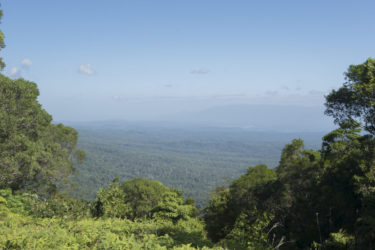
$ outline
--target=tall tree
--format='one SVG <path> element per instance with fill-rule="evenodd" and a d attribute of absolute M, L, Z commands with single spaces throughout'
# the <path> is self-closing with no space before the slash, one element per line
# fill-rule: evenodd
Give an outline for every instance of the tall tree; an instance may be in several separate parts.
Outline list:
<path fill-rule="evenodd" d="M 375 59 L 369 57 L 364 63 L 357 65 L 350 65 L 348 70 L 345 74 L 346 80 L 342 87 L 337 90 L 333 90 L 326 98 L 326 109 L 325 113 L 330 116 L 334 117 L 335 123 L 339 123 L 353 119 L 358 119 L 364 123 L 364 129 L 373 134 L 375 134 Z"/>
<path fill-rule="evenodd" d="M 67 180 L 67 177 L 74 172 L 73 163 L 75 160 L 80 161 L 84 158 L 84 152 L 76 149 L 78 133 L 74 129 L 60 124 L 51 124 L 52 117 L 43 109 L 37 100 L 39 93 L 36 84 L 22 79 L 13 80 L 0 74 L 0 188 L 9 187 L 13 189 L 31 189 L 41 193 L 51 193 L 56 189 L 56 185 Z"/>

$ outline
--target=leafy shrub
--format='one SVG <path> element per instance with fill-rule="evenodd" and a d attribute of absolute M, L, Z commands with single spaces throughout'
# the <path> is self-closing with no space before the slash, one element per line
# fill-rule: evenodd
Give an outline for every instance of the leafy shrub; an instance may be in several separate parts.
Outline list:
<path fill-rule="evenodd" d="M 103 218 L 95 219 L 76 215 L 80 209 L 76 208 L 69 209 L 81 203 L 72 199 L 67 200 L 63 197 L 57 197 L 44 201 L 39 201 L 35 195 L 13 195 L 10 190 L 2 190 L 0 198 L 0 249 L 97 249 L 195 249 L 195 247 L 207 249 L 213 245 L 207 239 L 203 223 L 197 218 L 189 218 L 175 222 L 168 219 L 138 219 L 132 220 L 116 218 Z M 38 205 L 38 209 L 32 208 L 29 204 Z M 81 209 L 87 211 L 86 206 Z M 65 219 L 68 215 L 72 216 Z"/>
<path fill-rule="evenodd" d="M 190 203 L 194 202 L 190 199 L 185 203 L 182 192 L 177 190 L 168 188 L 161 183 L 156 181 L 153 181 L 137 178 L 120 185 L 117 178 L 107 189 L 103 188 L 98 191 L 98 196 L 92 210 L 94 216 L 96 217 L 125 218 L 133 220 L 139 218 L 152 218 L 169 219 L 175 222 L 181 219 L 186 219 L 190 217 L 195 217 L 198 213 L 196 207 Z"/>
<path fill-rule="evenodd" d="M 75 199 L 71 197 L 64 195 L 55 195 L 49 199 L 45 200 L 36 200 L 31 207 L 31 213 L 36 216 L 44 218 L 60 217 L 66 219 L 74 219 L 87 217 L 91 216 L 90 210 L 91 204 L 85 201 Z"/>

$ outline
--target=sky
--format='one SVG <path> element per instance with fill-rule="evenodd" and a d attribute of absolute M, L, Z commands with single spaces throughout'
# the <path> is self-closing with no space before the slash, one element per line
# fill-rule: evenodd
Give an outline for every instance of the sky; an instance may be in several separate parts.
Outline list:
<path fill-rule="evenodd" d="M 323 106 L 325 94 L 342 85 L 344 81 L 344 73 L 350 64 L 358 64 L 375 55 L 374 9 L 375 1 L 371 0 L 348 1 L 344 0 L 289 1 L 191 0 L 139 0 L 135 1 L 117 0 L 100 1 L 94 0 L 62 0 L 58 1 L 36 0 L 2 0 L 1 5 L 3 16 L 0 28 L 4 33 L 6 46 L 0 53 L 7 65 L 3 73 L 12 78 L 22 77 L 37 83 L 40 90 L 39 103 L 58 121 L 123 120 L 137 120 L 158 119 L 180 113 L 197 111 L 211 107 L 239 104 L 309 106 Z"/>

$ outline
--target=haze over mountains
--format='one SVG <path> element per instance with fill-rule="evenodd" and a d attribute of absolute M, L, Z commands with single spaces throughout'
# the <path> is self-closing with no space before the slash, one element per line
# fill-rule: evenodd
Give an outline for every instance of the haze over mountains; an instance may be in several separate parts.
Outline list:
<path fill-rule="evenodd" d="M 81 125 L 106 128 L 113 128 L 113 126 L 120 128 L 126 124 L 131 124 L 141 126 L 183 127 L 208 128 L 236 128 L 247 129 L 253 131 L 299 132 L 327 132 L 331 130 L 335 127 L 331 118 L 324 115 L 324 106 L 318 106 L 309 107 L 299 106 L 265 105 L 240 104 L 232 105 L 216 106 L 198 111 L 188 112 L 182 112 L 172 115 L 159 116 L 147 119 L 135 119 L 124 117 L 124 118 L 101 121 L 85 122 L 65 122 L 77 126 Z"/>
<path fill-rule="evenodd" d="M 296 138 L 304 139 L 306 149 L 319 149 L 321 142 L 320 138 L 326 133 L 316 132 L 291 132 L 253 131 L 246 129 L 229 127 L 221 128 L 178 125 L 170 123 L 144 122 L 105 121 L 107 122 L 78 123 L 73 126 L 79 131 L 78 147 L 86 152 L 86 158 L 82 165 L 75 166 L 79 173 L 71 178 L 78 184 L 77 188 L 70 193 L 78 198 L 95 199 L 97 190 L 101 187 L 110 184 L 114 178 L 118 177 L 124 181 L 139 177 L 160 181 L 169 187 L 183 190 L 185 195 L 195 197 L 198 207 L 203 207 L 207 200 L 210 192 L 219 185 L 223 185 L 245 173 L 247 168 L 259 164 L 265 164 L 271 168 L 277 167 L 279 161 L 282 148 Z"/>
<path fill-rule="evenodd" d="M 83 165 L 77 167 L 79 174 L 72 179 L 79 184 L 77 190 L 72 194 L 82 198 L 93 199 L 97 189 L 110 183 L 117 176 L 124 181 L 139 177 L 160 181 L 170 187 L 182 189 L 186 195 L 196 198 L 198 206 L 204 206 L 210 191 L 219 185 L 224 185 L 226 180 L 232 180 L 243 174 L 250 165 L 265 164 L 271 168 L 277 167 L 279 161 L 282 148 L 296 138 L 300 138 L 304 140 L 307 149 L 319 149 L 322 137 L 334 127 L 330 118 L 324 115 L 324 107 L 314 107 L 237 104 L 235 105 L 217 106 L 193 112 L 186 112 L 157 118 L 143 119 L 126 119 L 78 122 L 63 122 L 79 130 L 79 145 L 86 153 L 86 159 Z"/>
<path fill-rule="evenodd" d="M 168 118 L 172 121 L 205 126 L 232 127 L 246 128 L 251 130 L 293 132 L 300 131 L 312 131 L 316 132 L 324 131 L 328 131 L 333 128 L 332 119 L 324 115 L 324 107 L 303 107 L 299 106 L 253 105 L 243 104 L 245 105 L 233 105 L 213 107 L 199 112 L 194 112 L 181 114 Z"/>

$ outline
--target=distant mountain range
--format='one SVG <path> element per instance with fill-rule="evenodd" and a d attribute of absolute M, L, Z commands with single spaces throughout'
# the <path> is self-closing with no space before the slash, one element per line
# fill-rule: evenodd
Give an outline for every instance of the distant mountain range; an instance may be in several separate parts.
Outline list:
<path fill-rule="evenodd" d="M 324 107 L 309 107 L 287 106 L 246 105 L 232 105 L 228 106 L 218 106 L 197 112 L 183 113 L 165 119 L 173 122 L 204 126 L 225 127 L 232 127 L 245 128 L 250 130 L 271 131 L 296 132 L 297 131 L 329 131 L 334 128 L 333 119 L 324 115 Z"/>
<path fill-rule="evenodd" d="M 129 120 L 124 117 L 124 119 L 84 122 L 64 122 L 62 123 L 77 127 L 111 129 L 127 129 L 133 127 L 145 127 L 149 128 L 153 127 L 176 128 L 181 128 L 185 127 L 192 128 L 206 129 L 235 128 L 244 129 L 252 131 L 277 132 L 327 132 L 333 130 L 335 126 L 331 117 L 324 115 L 324 107 L 311 107 L 271 105 L 254 105 L 245 104 L 241 105 L 237 105 L 217 106 L 199 111 L 193 112 L 184 112 L 159 118 L 145 119 L 142 121 Z"/>

